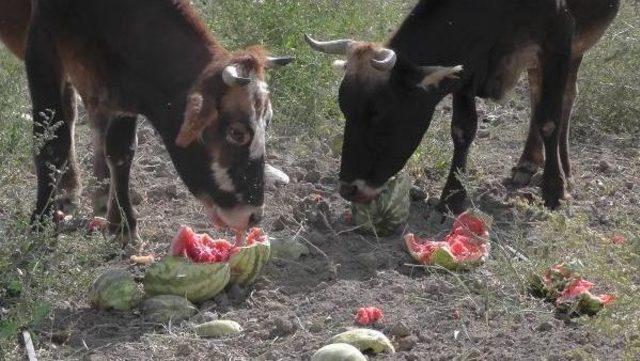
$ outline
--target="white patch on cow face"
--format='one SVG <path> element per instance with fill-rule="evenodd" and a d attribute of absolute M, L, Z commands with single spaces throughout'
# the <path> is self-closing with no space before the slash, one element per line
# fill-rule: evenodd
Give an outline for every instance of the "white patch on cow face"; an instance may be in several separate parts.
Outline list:
<path fill-rule="evenodd" d="M 254 132 L 254 136 L 250 145 L 250 159 L 254 160 L 263 157 L 266 151 L 266 130 L 267 124 L 271 119 L 273 115 L 273 112 L 271 104 L 268 98 L 268 87 L 266 83 L 262 81 L 256 81 L 253 91 L 254 96 L 266 98 L 266 108 L 264 112 L 260 109 L 255 109 L 254 114 L 257 114 L 252 121 L 251 126 Z"/>
<path fill-rule="evenodd" d="M 228 169 L 220 166 L 217 162 L 213 162 L 212 169 L 215 181 L 219 189 L 223 191 L 231 193 L 235 191 L 235 187 L 231 178 L 228 172 Z"/>

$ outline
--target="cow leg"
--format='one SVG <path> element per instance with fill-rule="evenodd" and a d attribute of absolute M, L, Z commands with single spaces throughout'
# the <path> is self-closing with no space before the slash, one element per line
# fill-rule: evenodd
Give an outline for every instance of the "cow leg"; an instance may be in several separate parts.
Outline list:
<path fill-rule="evenodd" d="M 109 124 L 108 120 L 94 114 L 90 115 L 93 129 L 93 175 L 96 180 L 95 186 L 92 190 L 91 196 L 92 200 L 93 213 L 97 216 L 102 216 L 106 215 L 109 198 L 110 181 L 110 173 L 105 154 L 105 142 L 107 135 L 107 128 Z"/>
<path fill-rule="evenodd" d="M 565 177 L 568 182 L 571 178 L 571 169 L 569 155 L 569 134 L 572 110 L 577 93 L 577 75 L 582 59 L 582 55 L 572 60 L 569 72 L 562 105 L 561 125 L 560 142 L 559 146 L 560 156 Z"/>
<path fill-rule="evenodd" d="M 137 145 L 137 138 L 136 133 L 137 121 L 135 117 L 119 117 L 111 120 L 106 131 L 105 152 L 107 163 L 110 173 L 110 186 L 107 216 L 110 226 L 109 230 L 121 240 L 123 248 L 136 243 L 139 238 L 137 230 L 137 218 L 129 197 L 129 190 L 130 170 Z"/>
<path fill-rule="evenodd" d="M 34 157 L 37 177 L 37 197 L 35 209 L 31 218 L 31 223 L 38 228 L 50 215 L 55 202 L 56 191 L 59 187 L 69 167 L 69 156 L 72 152 L 72 140 L 73 122 L 66 118 L 70 115 L 64 101 L 64 85 L 62 67 L 56 51 L 55 44 L 48 31 L 37 23 L 31 28 L 25 58 L 25 62 L 33 110 Z M 76 178 L 71 176 L 67 178 Z"/>
<path fill-rule="evenodd" d="M 534 121 L 533 114 L 540 101 L 542 81 L 542 75 L 539 67 L 535 67 L 528 70 L 528 76 L 530 91 L 531 117 L 528 135 L 523 152 L 516 166 L 512 170 L 512 182 L 517 186 L 521 187 L 529 184 L 533 175 L 544 165 L 544 161 L 543 142 L 537 122 Z"/>
<path fill-rule="evenodd" d="M 562 117 L 563 99 L 570 67 L 570 36 L 558 41 L 555 48 L 548 51 L 543 55 L 543 79 L 541 99 L 534 113 L 534 120 L 538 126 L 544 143 L 545 155 L 544 173 L 542 183 L 542 193 L 545 204 L 548 208 L 555 209 L 560 205 L 560 200 L 567 198 L 565 177 L 561 164 L 559 148 L 561 135 L 563 130 Z"/>
<path fill-rule="evenodd" d="M 467 159 L 469 148 L 475 138 L 477 130 L 477 118 L 475 98 L 469 95 L 457 93 L 453 95 L 453 114 L 451 128 L 451 134 L 454 145 L 454 153 L 450 170 L 446 184 L 442 193 L 440 207 L 442 211 L 450 211 L 456 215 L 464 211 L 467 194 L 463 184 L 459 180 L 458 175 L 466 171 Z"/>
<path fill-rule="evenodd" d="M 68 150 L 67 165 L 66 170 L 62 175 L 60 182 L 61 195 L 57 201 L 57 209 L 62 210 L 65 214 L 72 213 L 76 208 L 78 203 L 80 191 L 80 180 L 77 159 L 75 152 L 75 141 L 74 137 L 75 131 L 75 123 L 77 119 L 77 109 L 76 94 L 71 84 L 66 83 L 63 89 L 62 98 L 63 114 L 65 119 L 69 126 L 70 140 L 70 145 Z"/>

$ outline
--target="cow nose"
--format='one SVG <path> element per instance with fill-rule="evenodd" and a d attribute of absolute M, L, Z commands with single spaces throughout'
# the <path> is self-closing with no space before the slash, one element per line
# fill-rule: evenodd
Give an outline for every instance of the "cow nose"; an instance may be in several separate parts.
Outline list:
<path fill-rule="evenodd" d="M 356 196 L 357 196 L 358 192 L 358 188 L 356 185 L 347 183 L 341 183 L 339 192 L 342 197 L 346 200 L 349 201 L 353 201 Z"/>
<path fill-rule="evenodd" d="M 257 226 L 261 221 L 263 218 L 264 212 L 263 208 L 260 208 L 260 209 L 254 212 L 250 215 L 248 224 L 250 228 L 251 227 Z"/>

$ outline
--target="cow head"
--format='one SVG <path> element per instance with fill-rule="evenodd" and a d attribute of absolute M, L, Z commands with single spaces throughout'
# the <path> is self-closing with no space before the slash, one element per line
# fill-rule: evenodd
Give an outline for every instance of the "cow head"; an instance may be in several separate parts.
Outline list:
<path fill-rule="evenodd" d="M 357 202 L 367 202 L 377 197 L 383 184 L 403 168 L 420 143 L 424 133 L 429 125 L 435 107 L 445 94 L 439 83 L 445 79 L 455 77 L 456 73 L 462 70 L 462 66 L 450 67 L 419 67 L 400 57 L 394 51 L 375 44 L 350 40 L 340 40 L 323 42 L 314 40 L 307 35 L 306 40 L 313 49 L 325 53 L 347 56 L 347 59 L 334 62 L 335 67 L 345 72 L 339 91 L 339 105 L 346 119 L 340 174 L 340 194 L 347 200 Z"/>
<path fill-rule="evenodd" d="M 265 139 L 266 128 L 273 114 L 267 84 L 265 80 L 265 70 L 290 63 L 292 58 L 270 58 L 260 48 L 251 48 L 210 64 L 202 73 L 187 96 L 183 120 L 174 142 L 178 153 L 182 152 L 182 160 L 175 161 L 188 187 L 204 204 L 216 225 L 228 226 L 236 230 L 243 230 L 259 221 L 262 217 L 264 197 Z"/>

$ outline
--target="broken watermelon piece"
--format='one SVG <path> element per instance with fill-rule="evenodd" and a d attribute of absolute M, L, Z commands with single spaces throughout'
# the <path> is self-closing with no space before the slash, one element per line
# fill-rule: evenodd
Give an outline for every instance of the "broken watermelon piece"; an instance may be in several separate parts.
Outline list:
<path fill-rule="evenodd" d="M 580 272 L 582 267 L 580 263 L 576 261 L 564 262 L 552 266 L 541 275 L 534 275 L 531 282 L 531 288 L 534 293 L 550 300 L 554 300 L 558 298 L 562 292 L 572 279 L 580 277 Z"/>
<path fill-rule="evenodd" d="M 356 315 L 355 322 L 361 325 L 367 326 L 371 325 L 380 320 L 384 317 L 383 313 L 379 308 L 375 307 L 362 307 L 357 310 Z"/>
<path fill-rule="evenodd" d="M 566 313 L 585 314 L 591 315 L 595 314 L 615 300 L 614 296 L 606 294 L 595 296 L 590 291 L 595 284 L 581 277 L 581 264 L 576 261 L 567 263 L 562 263 L 552 266 L 541 275 L 534 275 L 532 278 L 532 290 L 535 294 L 540 295 L 553 302 L 558 309 Z"/>
<path fill-rule="evenodd" d="M 455 270 L 469 268 L 484 263 L 489 253 L 490 246 L 488 241 L 491 218 L 476 211 L 469 211 L 460 215 L 454 222 L 452 232 L 440 241 L 435 241 L 428 239 L 422 239 L 412 234 L 404 235 L 405 244 L 413 257 L 423 265 L 437 265 L 450 270 Z"/>
<path fill-rule="evenodd" d="M 557 299 L 555 305 L 561 310 L 569 312 L 583 314 L 593 315 L 597 313 L 605 307 L 615 301 L 615 297 L 609 294 L 593 295 L 590 291 L 594 284 L 581 278 L 577 278 L 568 284 Z"/>
<path fill-rule="evenodd" d="M 191 302 L 201 302 L 216 296 L 229 282 L 245 286 L 253 282 L 257 278 L 270 256 L 270 244 L 267 236 L 258 228 L 251 229 L 244 241 L 248 245 L 243 247 L 236 246 L 241 242 L 232 243 L 225 239 L 214 239 L 207 234 L 198 234 L 189 227 L 182 226 L 174 238 L 170 248 L 170 254 L 147 270 L 145 277 L 145 291 L 152 295 L 158 295 L 169 294 L 187 297 Z"/>

